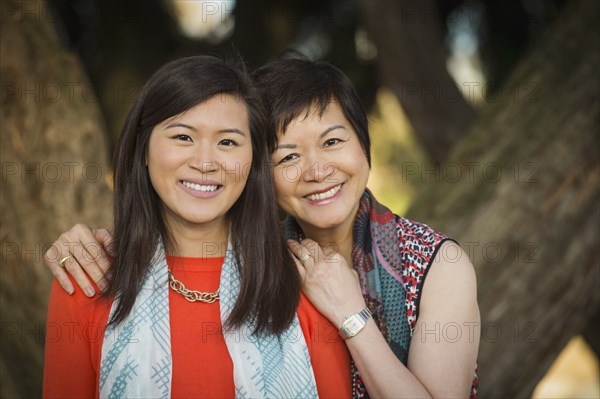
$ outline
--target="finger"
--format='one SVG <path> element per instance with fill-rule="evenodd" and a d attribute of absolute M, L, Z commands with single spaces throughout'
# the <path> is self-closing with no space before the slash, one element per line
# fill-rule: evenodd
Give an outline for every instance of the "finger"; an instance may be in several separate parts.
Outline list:
<path fill-rule="evenodd" d="M 295 263 L 299 273 L 302 284 L 303 283 L 306 277 L 306 270 L 305 268 L 297 258 L 291 252 L 291 256 Z"/>
<path fill-rule="evenodd" d="M 81 266 L 73 256 L 67 260 L 63 263 L 65 272 L 69 273 L 71 276 L 83 291 L 87 297 L 92 297 L 95 295 L 96 291 L 93 287 L 87 275 L 83 270 Z"/>
<path fill-rule="evenodd" d="M 62 253 L 70 254 L 73 257 L 63 263 L 64 269 L 72 276 L 75 281 L 82 289 L 87 296 L 91 297 L 95 295 L 96 291 L 92 285 L 88 276 L 82 267 L 85 264 L 89 263 L 90 256 L 79 238 L 83 237 L 86 241 L 94 240 L 90 228 L 81 224 L 77 224 L 67 232 L 62 234 L 56 242 L 62 246 Z M 99 267 L 95 268 L 100 271 Z"/>
<path fill-rule="evenodd" d="M 288 245 L 294 255 L 296 260 L 310 273 L 314 267 L 314 257 L 309 249 L 305 247 L 297 242 L 292 240 L 288 240 Z"/>
<path fill-rule="evenodd" d="M 319 263 L 325 260 L 327 258 L 326 257 L 322 249 L 319 244 L 315 241 L 307 238 L 301 241 L 301 245 L 309 250 L 311 254 L 314 258 L 315 263 Z"/>
<path fill-rule="evenodd" d="M 294 240 L 288 239 L 287 242 L 289 248 L 293 257 L 298 258 L 300 257 L 301 247 L 301 246 L 298 242 Z"/>
<path fill-rule="evenodd" d="M 95 230 L 95 237 L 100 244 L 102 244 L 104 250 L 110 257 L 114 257 L 113 246 L 113 237 L 111 233 L 106 229 L 102 228 Z"/>
<path fill-rule="evenodd" d="M 331 261 L 332 258 L 337 254 L 336 249 L 337 249 L 336 245 L 330 245 L 322 248 L 326 261 Z"/>
<path fill-rule="evenodd" d="M 92 229 L 92 233 L 96 241 L 91 243 L 86 248 L 94 260 L 100 270 L 96 271 L 93 262 L 91 268 L 88 272 L 101 290 L 104 291 L 108 288 L 108 283 L 106 274 L 112 265 L 113 259 L 113 246 L 112 248 L 113 239 L 112 234 L 106 229 L 103 228 L 99 229 Z"/>
<path fill-rule="evenodd" d="M 96 241 L 94 236 L 93 241 L 81 241 L 82 255 L 78 260 L 85 273 L 91 278 L 100 290 L 105 291 L 108 285 L 105 275 L 105 271 L 110 267 L 110 262 L 106 254 L 101 245 Z"/>
<path fill-rule="evenodd" d="M 107 287 L 107 282 L 105 278 L 105 271 L 110 267 L 110 262 L 104 249 L 102 244 L 98 242 L 95 235 L 96 231 L 84 225 L 77 225 L 73 229 L 73 235 L 76 235 L 76 240 L 78 240 L 78 244 L 72 252 L 75 256 L 78 263 L 92 280 L 95 282 L 99 289 L 104 291 Z M 88 288 L 81 286 L 85 290 Z"/>
<path fill-rule="evenodd" d="M 92 285 L 89 277 L 83 270 L 78 259 L 83 259 L 84 255 L 83 254 L 81 245 L 74 245 L 72 239 L 69 239 L 69 246 L 71 249 L 71 258 L 70 258 L 63 262 L 63 270 L 70 275 L 75 282 L 83 291 L 88 297 L 92 297 L 95 295 L 96 291 Z"/>
<path fill-rule="evenodd" d="M 44 260 L 45 264 L 49 267 L 52 273 L 57 280 L 61 287 L 68 293 L 72 295 L 74 291 L 74 288 L 72 283 L 64 269 L 60 266 L 59 261 L 64 257 L 61 257 L 60 247 L 54 242 L 44 255 Z"/>
<path fill-rule="evenodd" d="M 106 274 L 112 265 L 114 256 L 113 247 L 113 235 L 106 229 L 102 228 L 100 229 L 94 230 L 94 235 L 97 240 L 101 245 L 101 252 L 99 260 L 97 262 L 104 275 L 102 279 L 96 283 L 103 292 L 108 288 L 108 282 L 106 278 Z"/>

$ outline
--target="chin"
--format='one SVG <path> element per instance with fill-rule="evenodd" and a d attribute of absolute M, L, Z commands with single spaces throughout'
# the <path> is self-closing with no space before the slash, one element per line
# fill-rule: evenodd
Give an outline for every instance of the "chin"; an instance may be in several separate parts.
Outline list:
<path fill-rule="evenodd" d="M 318 218 L 320 219 L 312 220 L 307 220 L 304 222 L 315 228 L 325 230 L 331 229 L 337 227 L 343 223 L 344 219 L 340 218 L 330 219 L 332 218 L 323 219 L 325 218 Z"/>
<path fill-rule="evenodd" d="M 193 225 L 201 225 L 210 223 L 220 219 L 222 215 L 208 214 L 193 214 L 189 215 L 185 215 L 182 219 L 188 224 Z"/>

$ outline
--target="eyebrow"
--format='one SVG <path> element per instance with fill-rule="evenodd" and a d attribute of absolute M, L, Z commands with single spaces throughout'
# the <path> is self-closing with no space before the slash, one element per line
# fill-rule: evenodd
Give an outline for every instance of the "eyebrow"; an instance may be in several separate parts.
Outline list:
<path fill-rule="evenodd" d="M 340 128 L 345 130 L 346 128 L 342 125 L 335 125 L 328 128 L 319 135 L 320 140 L 322 138 L 332 131 Z M 282 145 L 277 145 L 276 150 L 283 149 L 288 149 L 297 148 L 296 144 L 284 144 Z"/>
<path fill-rule="evenodd" d="M 225 128 L 227 129 L 222 129 L 217 131 L 217 133 L 236 133 L 245 137 L 246 135 L 246 133 L 236 128 Z"/>
<path fill-rule="evenodd" d="M 197 131 L 194 127 L 181 123 L 174 123 L 167 125 L 165 129 L 176 127 L 181 127 L 189 129 L 193 131 Z"/>
<path fill-rule="evenodd" d="M 241 135 L 245 137 L 246 135 L 244 132 L 236 128 L 228 128 L 224 129 L 221 129 L 216 132 L 219 133 L 236 133 Z M 181 123 L 173 123 L 168 125 L 165 129 L 176 127 L 181 127 L 189 129 L 197 133 L 197 129 L 189 125 Z"/>
<path fill-rule="evenodd" d="M 329 133 L 334 130 L 339 129 L 347 129 L 342 125 L 336 125 L 328 128 L 323 132 L 320 134 L 319 138 L 322 138 Z"/>

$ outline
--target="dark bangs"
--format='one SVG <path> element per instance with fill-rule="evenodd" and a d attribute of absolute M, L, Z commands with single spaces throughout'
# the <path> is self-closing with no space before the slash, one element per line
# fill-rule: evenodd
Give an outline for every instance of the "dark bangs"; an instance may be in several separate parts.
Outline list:
<path fill-rule="evenodd" d="M 349 121 L 356 133 L 370 165 L 370 140 L 368 130 L 368 119 L 359 97 L 352 83 L 344 73 L 329 63 L 322 61 L 311 61 L 298 52 L 287 52 L 284 58 L 267 63 L 253 73 L 253 78 L 260 92 L 264 103 L 271 116 L 274 133 L 282 132 L 284 134 L 290 122 L 294 119 L 300 117 L 306 117 L 312 112 L 317 112 L 320 117 L 331 103 L 338 103 L 345 117 Z"/>

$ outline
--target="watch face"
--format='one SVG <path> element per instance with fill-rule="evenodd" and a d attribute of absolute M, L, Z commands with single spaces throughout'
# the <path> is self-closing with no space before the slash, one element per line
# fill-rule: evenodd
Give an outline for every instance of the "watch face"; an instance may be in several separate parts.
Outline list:
<path fill-rule="evenodd" d="M 354 335 L 359 332 L 363 324 L 356 315 L 354 315 L 344 322 L 344 327 L 348 333 L 348 335 Z"/>

